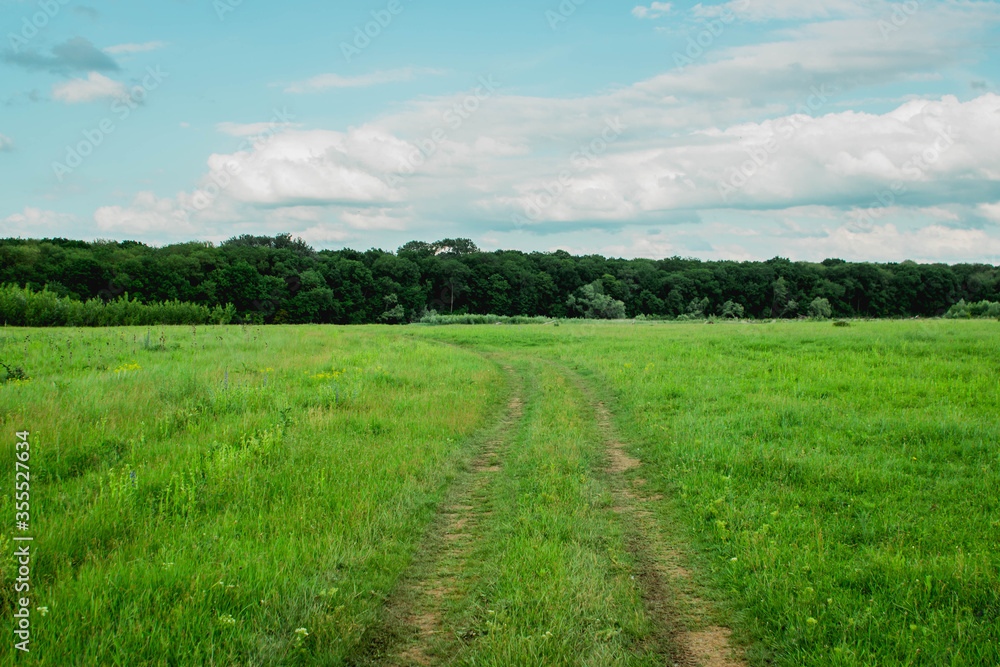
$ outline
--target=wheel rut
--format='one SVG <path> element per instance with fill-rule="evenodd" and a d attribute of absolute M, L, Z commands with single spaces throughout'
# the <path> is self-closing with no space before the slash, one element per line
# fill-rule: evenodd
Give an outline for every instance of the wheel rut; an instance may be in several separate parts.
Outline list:
<path fill-rule="evenodd" d="M 455 650 L 459 639 L 458 630 L 445 627 L 444 621 L 450 601 L 458 597 L 461 577 L 472 550 L 472 533 L 481 520 L 490 515 L 487 491 L 492 479 L 502 468 L 504 455 L 512 436 L 521 420 L 524 406 L 523 379 L 510 365 L 504 364 L 503 368 L 511 388 L 508 400 L 499 420 L 486 433 L 467 466 L 452 485 L 437 516 L 397 588 L 386 604 L 382 618 L 363 643 L 363 657 L 352 664 L 397 666 L 432 665 L 444 663 Z"/>
<path fill-rule="evenodd" d="M 642 477 L 625 474 L 641 468 L 642 462 L 628 454 L 624 443 L 617 437 L 612 421 L 612 414 L 604 402 L 596 399 L 584 379 L 568 367 L 560 365 L 590 402 L 598 426 L 605 442 L 607 457 L 605 468 L 611 479 L 615 503 L 613 508 L 627 527 L 627 545 L 636 563 L 636 579 L 641 582 L 643 603 L 655 629 L 654 636 L 645 650 L 661 655 L 665 664 L 680 667 L 745 667 L 743 660 L 737 655 L 729 641 L 730 630 L 713 624 L 694 630 L 689 629 L 685 619 L 707 617 L 706 603 L 697 597 L 692 584 L 691 572 L 685 567 L 683 554 L 665 542 L 654 513 L 654 504 L 661 496 L 643 494 L 642 489 L 647 483 Z"/>

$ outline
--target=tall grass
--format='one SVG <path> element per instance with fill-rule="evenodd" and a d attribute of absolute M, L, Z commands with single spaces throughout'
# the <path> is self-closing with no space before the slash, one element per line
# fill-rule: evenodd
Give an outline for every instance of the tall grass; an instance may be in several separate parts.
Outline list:
<path fill-rule="evenodd" d="M 0 362 L 24 372 L 0 384 L 4 461 L 13 462 L 15 431 L 31 431 L 34 652 L 20 661 L 40 665 L 147 664 L 342 664 L 358 655 L 362 636 L 381 623 L 382 604 L 409 563 L 456 470 L 469 458 L 473 434 L 494 420 L 508 390 L 499 368 L 479 354 L 495 354 L 526 378 L 524 418 L 498 456 L 497 469 L 475 499 L 472 548 L 446 621 L 463 639 L 452 661 L 464 664 L 645 664 L 651 630 L 630 572 L 634 569 L 602 466 L 603 443 L 585 399 L 558 367 L 583 375 L 614 411 L 617 428 L 643 466 L 625 474 L 640 479 L 663 542 L 685 549 L 705 595 L 722 600 L 752 665 L 1000 665 L 1000 456 L 1000 344 L 996 321 L 889 322 L 737 324 L 569 323 L 555 327 L 149 327 L 47 330 L 7 328 L 0 334 Z M 11 523 L 0 523 L 0 573 L 8 584 L 14 571 Z M 0 586 L 0 617 L 13 614 L 12 586 Z M 0 516 L 14 517 L 10 486 L 0 495 Z M 0 642 L 0 665 L 11 659 L 13 642 Z"/>
<path fill-rule="evenodd" d="M 488 314 L 439 314 L 432 311 L 419 319 L 417 323 L 435 325 L 456 325 L 460 324 L 473 325 L 496 324 L 511 324 L 515 325 L 528 324 L 539 324 L 551 322 L 551 318 L 522 316 L 504 316 Z"/>
<path fill-rule="evenodd" d="M 1000 461 L 995 443 L 1000 442 L 1000 339 L 995 322 L 928 322 L 865 322 L 841 329 L 818 323 L 608 326 L 576 323 L 557 330 L 452 329 L 432 335 L 483 349 L 529 350 L 589 373 L 615 407 L 618 428 L 634 445 L 649 492 L 663 495 L 658 507 L 663 528 L 680 525 L 704 582 L 730 605 L 733 623 L 754 665 L 1000 665 Z"/>
<path fill-rule="evenodd" d="M 0 385 L 0 426 L 10 437 L 3 438 L 4 461 L 13 462 L 14 431 L 31 431 L 32 521 L 36 552 L 32 575 L 33 653 L 20 656 L 19 664 L 55 665 L 340 664 L 373 620 L 410 556 L 463 452 L 465 438 L 490 418 L 504 392 L 500 372 L 475 355 L 368 329 L 228 327 L 205 329 L 5 330 L 0 338 L 0 355 L 26 368 L 31 380 Z M 10 521 L 0 524 L 0 571 L 9 583 L 15 568 Z M 0 587 L 0 616 L 11 619 L 13 588 Z M 8 485 L 0 499 L 0 514 L 13 519 L 13 499 Z M 12 640 L 0 642 L 0 665 L 12 658 Z"/>

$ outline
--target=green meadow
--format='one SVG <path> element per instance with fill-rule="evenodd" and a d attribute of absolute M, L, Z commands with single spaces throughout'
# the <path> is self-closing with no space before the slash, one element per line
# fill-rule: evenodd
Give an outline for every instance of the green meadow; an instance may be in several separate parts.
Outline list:
<path fill-rule="evenodd" d="M 735 323 L 568 322 L 518 325 L 369 327 L 216 326 L 95 329 L 5 329 L 0 335 L 0 361 L 25 372 L 0 384 L 3 479 L 0 489 L 0 615 L 11 621 L 18 605 L 14 481 L 17 432 L 30 431 L 31 653 L 15 652 L 12 632 L 0 642 L 0 665 L 701 665 L 998 665 L 1000 659 L 1000 329 L 994 321 L 922 321 Z"/>

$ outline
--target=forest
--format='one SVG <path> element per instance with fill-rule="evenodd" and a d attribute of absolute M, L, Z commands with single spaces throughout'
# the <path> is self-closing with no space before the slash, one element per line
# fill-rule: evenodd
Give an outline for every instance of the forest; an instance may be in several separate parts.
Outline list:
<path fill-rule="evenodd" d="M 777 257 L 763 262 L 705 261 L 693 258 L 615 259 L 597 255 L 573 256 L 566 252 L 481 251 L 470 239 L 445 239 L 432 243 L 413 241 L 395 250 L 316 250 L 287 233 L 275 236 L 238 236 L 220 244 L 192 242 L 155 247 L 136 241 L 92 241 L 8 238 L 0 240 L 0 285 L 5 285 L 4 319 L 24 319 L 10 315 L 12 308 L 24 310 L 27 296 L 44 291 L 48 300 L 75 314 L 49 324 L 100 324 L 102 306 L 148 313 L 132 323 L 202 321 L 280 323 L 406 323 L 430 316 L 491 314 L 499 316 L 619 318 L 639 316 L 664 319 L 725 318 L 794 318 L 806 316 L 882 318 L 992 315 L 1000 296 L 1000 268 L 986 264 L 854 263 L 832 258 L 816 264 Z M 160 316 L 140 307 L 155 306 Z"/>

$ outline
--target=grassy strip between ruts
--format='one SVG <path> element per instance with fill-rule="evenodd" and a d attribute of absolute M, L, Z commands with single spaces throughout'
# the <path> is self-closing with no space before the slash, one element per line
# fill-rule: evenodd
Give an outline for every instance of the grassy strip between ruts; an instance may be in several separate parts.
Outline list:
<path fill-rule="evenodd" d="M 522 424 L 489 484 L 482 520 L 472 528 L 473 554 L 462 577 L 462 594 L 452 606 L 446 625 L 464 629 L 464 644 L 453 663 L 475 665 L 545 664 L 620 665 L 658 664 L 655 655 L 643 645 L 651 633 L 622 529 L 613 510 L 611 490 L 602 472 L 605 459 L 603 440 L 579 391 L 556 368 L 528 359 L 511 361 L 529 376 Z"/>
<path fill-rule="evenodd" d="M 210 327 L 192 328 L 39 331 L 8 329 L 1 334 L 0 355 L 25 368 L 31 379 L 0 385 L 0 422 L 5 430 L 4 460 L 13 461 L 14 431 L 31 431 L 32 533 L 36 538 L 32 577 L 33 651 L 18 662 L 41 665 L 339 664 L 376 616 L 432 516 L 472 434 L 493 418 L 503 400 L 504 384 L 498 370 L 479 356 L 371 329 Z M 0 616 L 11 618 L 14 568 L 11 524 L 0 523 Z M 7 487 L 0 503 L 0 516 L 14 518 L 13 499 Z M 12 641 L 0 642 L 0 664 L 12 659 Z"/>

